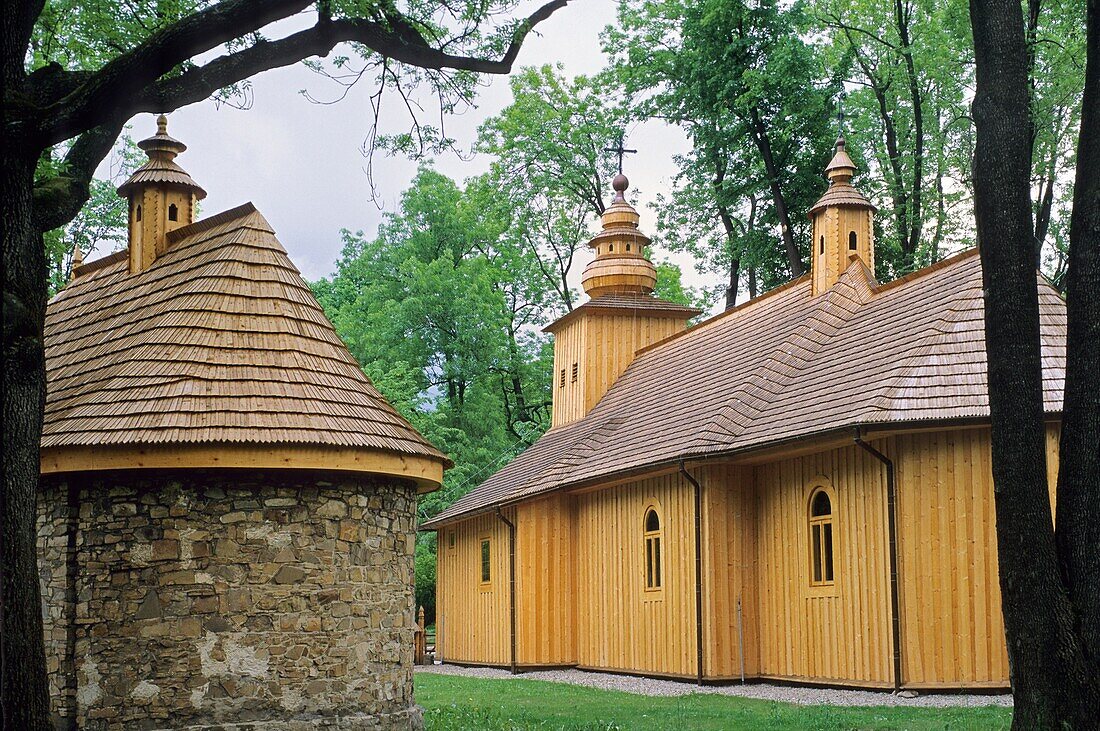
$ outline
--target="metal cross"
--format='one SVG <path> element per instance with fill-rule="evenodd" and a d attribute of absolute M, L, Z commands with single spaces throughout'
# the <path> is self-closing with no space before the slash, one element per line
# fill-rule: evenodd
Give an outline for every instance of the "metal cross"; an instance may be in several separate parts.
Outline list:
<path fill-rule="evenodd" d="M 838 130 L 839 136 L 844 137 L 844 128 L 845 114 L 843 108 L 843 104 L 846 96 L 842 91 L 838 96 L 837 112 Z"/>
<path fill-rule="evenodd" d="M 618 159 L 618 171 L 621 175 L 623 171 L 623 158 L 624 154 L 637 154 L 637 149 L 624 149 L 624 135 L 620 133 L 617 146 L 612 148 L 605 148 L 605 152 L 617 153 Z"/>

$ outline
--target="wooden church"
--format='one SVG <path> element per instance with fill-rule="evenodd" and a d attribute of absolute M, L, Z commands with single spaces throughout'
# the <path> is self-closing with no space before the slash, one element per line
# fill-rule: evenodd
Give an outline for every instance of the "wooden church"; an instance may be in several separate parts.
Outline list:
<path fill-rule="evenodd" d="M 417 493 L 437 488 L 448 461 L 382 398 L 341 341 L 263 215 L 250 203 L 196 221 L 196 204 L 206 193 L 175 160 L 186 147 L 168 134 L 163 116 L 155 135 L 139 143 L 150 158 L 118 191 L 129 203 L 128 249 L 88 263 L 75 262 L 72 281 L 48 304 L 45 333 L 47 394 L 41 452 L 38 534 L 46 651 L 54 716 L 57 728 L 249 728 L 417 728 L 421 714 L 413 700 L 413 553 Z"/>
<path fill-rule="evenodd" d="M 653 297 L 655 278 L 636 210 L 623 198 L 628 182 L 620 175 L 582 282 L 590 300 L 548 327 L 555 340 L 552 428 L 507 466 L 425 525 L 438 531 L 438 649 L 445 662 L 528 668 L 560 666 L 718 682 L 745 678 L 889 689 L 1003 688 L 1010 681 L 998 589 L 980 258 L 973 249 L 886 284 L 874 280 L 873 205 L 850 183 L 856 169 L 841 140 L 826 171 L 830 187 L 808 213 L 812 221 L 812 273 L 693 326 L 685 325 L 697 312 Z M 1058 292 L 1039 275 L 1050 485 L 1054 485 L 1064 372 L 1065 306 Z"/>

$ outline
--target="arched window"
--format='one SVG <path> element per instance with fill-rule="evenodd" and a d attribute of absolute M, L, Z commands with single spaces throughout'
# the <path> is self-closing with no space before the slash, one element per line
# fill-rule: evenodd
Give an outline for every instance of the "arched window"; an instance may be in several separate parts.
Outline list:
<path fill-rule="evenodd" d="M 614 251 L 614 246 L 613 244 L 609 244 L 608 249 L 609 253 Z"/>
<path fill-rule="evenodd" d="M 825 242 L 824 236 L 822 234 L 819 239 L 819 253 L 824 254 Z"/>
<path fill-rule="evenodd" d="M 809 521 L 811 556 L 811 584 L 816 586 L 833 584 L 834 579 L 833 556 L 833 513 L 830 496 L 824 488 L 819 488 L 811 494 L 809 509 Z"/>
<path fill-rule="evenodd" d="M 646 510 L 644 521 L 644 539 L 646 567 L 645 571 L 646 581 L 645 586 L 646 590 L 659 590 L 662 586 L 661 524 L 659 516 L 655 508 L 651 507 Z"/>
<path fill-rule="evenodd" d="M 139 223 L 142 219 L 142 206 L 138 205 L 135 212 L 135 220 Z"/>
<path fill-rule="evenodd" d="M 850 231 L 848 241 L 849 250 L 857 250 L 857 235 L 855 231 Z"/>
<path fill-rule="evenodd" d="M 170 204 L 168 208 L 168 219 L 171 221 L 178 221 L 178 208 L 176 204 Z"/>

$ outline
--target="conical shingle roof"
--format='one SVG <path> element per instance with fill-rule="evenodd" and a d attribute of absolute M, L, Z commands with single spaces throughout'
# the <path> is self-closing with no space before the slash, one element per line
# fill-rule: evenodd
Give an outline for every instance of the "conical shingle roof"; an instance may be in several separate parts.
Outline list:
<path fill-rule="evenodd" d="M 49 303 L 45 330 L 48 392 L 42 441 L 44 471 L 60 471 L 65 451 L 138 447 L 160 451 L 199 446 L 263 448 L 268 455 L 292 454 L 278 463 L 286 467 L 325 467 L 325 460 L 299 464 L 292 453 L 343 454 L 330 468 L 373 471 L 371 454 L 379 454 L 385 464 L 402 465 L 411 460 L 440 475 L 450 461 L 422 437 L 375 389 L 337 334 L 266 220 L 250 203 L 168 233 L 168 249 L 145 270 L 130 274 L 125 251 L 79 267 L 73 281 Z"/>

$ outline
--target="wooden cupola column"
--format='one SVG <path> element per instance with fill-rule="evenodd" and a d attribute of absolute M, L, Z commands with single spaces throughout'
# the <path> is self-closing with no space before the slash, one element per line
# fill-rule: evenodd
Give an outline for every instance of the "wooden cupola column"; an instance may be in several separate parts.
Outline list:
<path fill-rule="evenodd" d="M 138 146 L 145 151 L 149 158 L 118 190 L 118 194 L 129 201 L 128 234 L 130 273 L 146 270 L 167 248 L 167 233 L 194 222 L 197 201 L 206 197 L 206 193 L 175 161 L 176 156 L 186 150 L 186 145 L 167 134 L 167 118 L 162 114 L 157 119 L 158 129 L 155 135 L 139 142 Z"/>
<path fill-rule="evenodd" d="M 639 350 L 683 330 L 688 320 L 701 312 L 697 309 L 662 300 L 653 296 L 656 286 L 656 269 L 645 251 L 651 240 L 639 230 L 640 214 L 624 199 L 629 180 L 621 173 L 612 181 L 616 193 L 613 203 L 602 213 L 602 230 L 588 244 L 597 254 L 583 272 L 581 281 L 589 300 L 548 326 L 546 330 L 554 335 L 554 369 L 552 427 L 558 427 L 581 419 L 593 408 L 630 364 Z"/>
<path fill-rule="evenodd" d="M 808 213 L 812 223 L 812 278 L 814 295 L 825 292 L 834 285 L 853 259 L 861 259 L 870 271 L 874 272 L 874 241 L 873 218 L 876 208 L 850 183 L 857 169 L 845 148 L 845 141 L 842 137 L 837 140 L 835 154 L 824 172 L 831 185 Z"/>
<path fill-rule="evenodd" d="M 624 194 L 629 184 L 627 177 L 620 172 L 613 180 L 613 187 L 616 192 L 613 202 L 602 214 L 602 231 L 589 242 L 589 246 L 596 251 L 596 258 L 586 266 L 581 279 L 583 288 L 588 296 L 594 299 L 607 294 L 652 294 L 656 286 L 656 269 L 646 255 L 646 248 L 651 240 L 639 230 L 640 215 L 626 200 Z"/>

